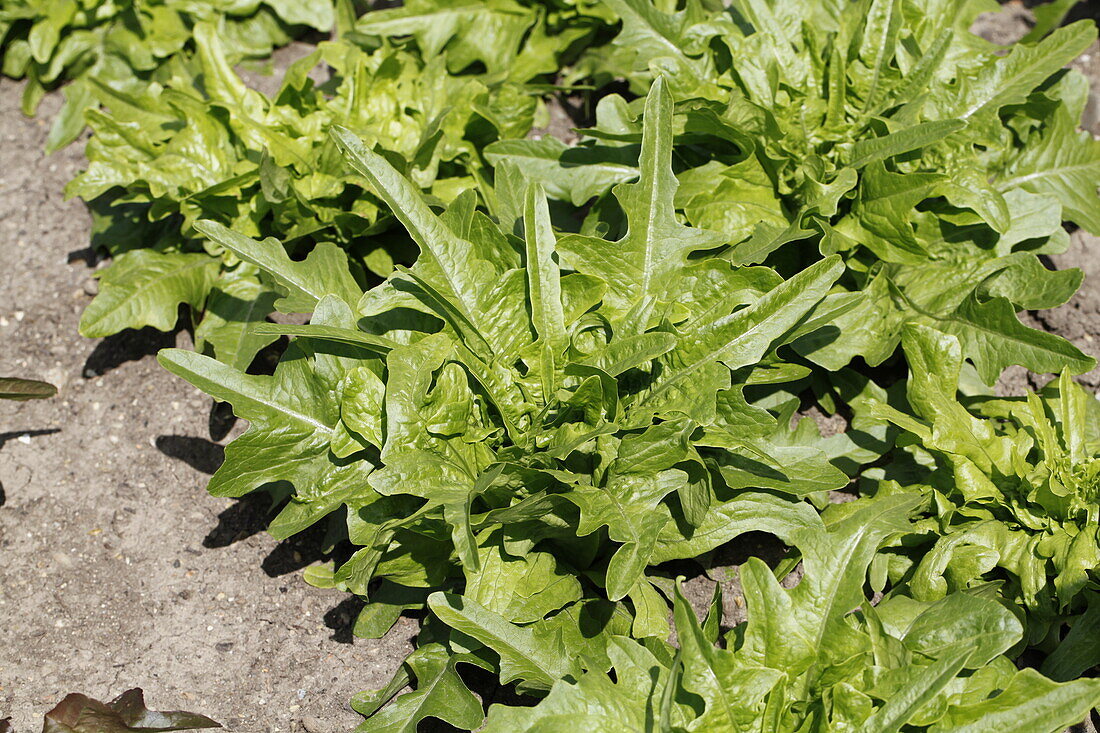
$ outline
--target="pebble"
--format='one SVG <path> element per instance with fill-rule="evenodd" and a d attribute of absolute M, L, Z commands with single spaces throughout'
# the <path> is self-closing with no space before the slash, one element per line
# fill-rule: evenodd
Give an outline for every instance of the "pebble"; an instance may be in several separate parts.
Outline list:
<path fill-rule="evenodd" d="M 327 727 L 321 720 L 314 716 L 304 716 L 300 721 L 301 727 L 308 733 L 329 733 L 329 729 Z"/>

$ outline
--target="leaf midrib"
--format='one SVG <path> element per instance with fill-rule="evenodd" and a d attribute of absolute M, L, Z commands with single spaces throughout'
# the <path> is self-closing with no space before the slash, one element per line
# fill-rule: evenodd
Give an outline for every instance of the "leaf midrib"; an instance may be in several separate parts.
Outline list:
<path fill-rule="evenodd" d="M 439 9 L 429 12 L 404 15 L 394 18 L 385 18 L 372 20 L 368 17 L 360 26 L 374 30 L 385 29 L 392 26 L 410 22 L 436 22 L 442 17 L 457 17 L 474 15 L 476 20 L 480 13 L 487 13 L 500 16 L 513 17 L 519 19 L 523 18 L 523 14 L 518 12 L 509 12 L 499 8 L 487 9 L 473 5 L 469 5 L 456 8 Z M 417 31 L 408 31 L 408 33 L 413 34 Z"/>
<path fill-rule="evenodd" d="M 213 390 L 222 394 L 226 400 L 232 403 L 232 397 L 237 396 L 246 399 L 255 405 L 261 406 L 274 413 L 283 415 L 295 422 L 311 426 L 317 431 L 332 435 L 333 429 L 318 420 L 280 403 L 273 401 L 270 395 L 258 393 L 252 387 L 247 392 L 237 388 L 220 385 L 217 376 L 196 370 L 190 363 L 171 360 L 170 364 L 177 369 L 186 372 L 188 381 L 197 386 L 197 381 L 219 385 Z M 185 359 L 204 359 L 228 370 L 232 369 L 216 361 L 193 352 L 183 351 L 184 354 L 192 354 Z M 256 379 L 251 375 L 240 375 L 248 379 Z"/>
<path fill-rule="evenodd" d="M 1078 163 L 1040 170 L 1021 176 L 1008 179 L 997 184 L 997 190 L 1004 191 L 1023 184 L 1032 180 L 1064 175 L 1074 171 L 1084 170 L 1092 168 L 1100 168 L 1100 161 L 1092 161 L 1085 163 Z"/>

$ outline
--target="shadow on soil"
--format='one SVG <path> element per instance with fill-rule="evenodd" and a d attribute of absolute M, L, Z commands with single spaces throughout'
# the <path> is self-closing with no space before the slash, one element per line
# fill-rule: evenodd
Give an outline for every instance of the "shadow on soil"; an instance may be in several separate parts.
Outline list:
<path fill-rule="evenodd" d="M 278 543 L 264 559 L 260 566 L 269 577 L 276 577 L 301 570 L 313 564 L 336 557 L 341 560 L 346 559 L 346 548 L 331 549 L 332 541 L 328 533 L 327 522 L 321 521 L 309 528 Z M 270 496 L 263 492 L 256 492 L 240 498 L 219 514 L 217 524 L 201 542 L 205 548 L 214 549 L 226 547 L 264 531 L 276 512 L 272 512 Z"/>
<path fill-rule="evenodd" d="M 242 497 L 219 514 L 218 523 L 205 537 L 202 544 L 207 548 L 219 548 L 226 547 L 259 533 L 265 530 L 269 521 L 270 499 L 266 494 L 254 493 Z"/>
<path fill-rule="evenodd" d="M 325 626 L 333 632 L 330 638 L 338 643 L 347 644 L 354 643 L 353 627 L 358 616 L 367 603 L 359 597 L 354 595 L 350 595 L 324 614 L 323 619 Z"/>
<path fill-rule="evenodd" d="M 154 355 L 161 349 L 176 346 L 176 331 L 162 332 L 154 328 L 149 327 L 138 330 L 129 330 L 110 336 L 98 341 L 85 363 L 82 372 L 84 379 L 95 378 L 122 365 L 127 362 L 140 360 L 147 356 Z"/>
<path fill-rule="evenodd" d="M 326 538 L 326 522 L 322 521 L 306 530 L 280 542 L 275 547 L 262 562 L 261 567 L 271 578 L 302 570 L 309 566 L 332 558 L 332 553 L 325 552 Z"/>
<path fill-rule="evenodd" d="M 172 458 L 183 461 L 196 470 L 211 476 L 224 462 L 224 447 L 206 439 L 187 436 L 171 435 L 162 435 L 155 438 L 155 446 L 164 454 Z"/>
<path fill-rule="evenodd" d="M 349 548 L 343 543 L 327 553 L 326 548 L 330 543 L 325 522 L 321 522 L 306 530 L 277 544 L 261 563 L 262 570 L 270 577 L 277 577 L 296 572 L 316 563 L 336 558 L 339 563 L 347 559 Z M 218 522 L 202 541 L 203 547 L 209 549 L 224 548 L 262 532 L 266 529 L 273 515 L 270 496 L 264 492 L 256 492 L 240 498 L 218 515 Z M 351 594 L 324 614 L 323 621 L 332 632 L 331 638 L 339 643 L 350 644 L 354 641 L 353 629 L 355 621 L 365 604 L 359 597 Z M 206 470 L 193 462 L 197 460 L 191 450 L 199 443 L 210 443 L 200 439 L 177 436 L 161 436 L 156 444 L 165 454 L 185 461 L 201 470 Z M 220 453 L 216 464 L 212 461 L 206 464 L 210 474 L 220 463 Z M 214 457 L 212 449 L 207 458 Z M 180 438 L 171 442 L 167 438 Z"/>
<path fill-rule="evenodd" d="M 23 436 L 34 437 L 54 434 L 62 431 L 60 428 L 50 428 L 46 429 L 28 430 L 6 432 L 0 433 L 0 448 L 3 448 L 6 443 L 13 439 L 19 438 Z"/>
<path fill-rule="evenodd" d="M 226 547 L 264 531 L 275 514 L 271 495 L 261 490 L 241 497 L 218 515 L 218 522 L 202 541 L 203 546 L 212 549 Z M 327 531 L 327 522 L 321 521 L 306 530 L 280 542 L 263 561 L 262 568 L 268 576 L 275 577 L 296 571 L 333 556 L 333 551 L 325 552 L 333 545 Z M 155 445 L 163 454 L 187 463 L 191 467 L 208 475 L 213 474 L 224 462 L 224 447 L 206 439 L 187 436 L 163 435 L 156 438 Z"/>

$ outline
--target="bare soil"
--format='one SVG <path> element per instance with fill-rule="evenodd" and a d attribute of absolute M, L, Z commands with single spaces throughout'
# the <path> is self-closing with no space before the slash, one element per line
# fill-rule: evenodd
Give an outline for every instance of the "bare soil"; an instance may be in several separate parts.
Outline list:
<path fill-rule="evenodd" d="M 0 374 L 48 379 L 60 388 L 59 397 L 46 402 L 0 403 L 0 718 L 10 714 L 17 731 L 37 730 L 42 713 L 71 690 L 107 699 L 134 685 L 145 688 L 150 708 L 188 708 L 222 721 L 229 731 L 326 733 L 351 730 L 359 719 L 346 705 L 353 693 L 384 685 L 410 649 L 416 623 L 406 618 L 382 641 L 354 639 L 349 628 L 357 607 L 342 593 L 310 588 L 297 571 L 321 558 L 316 536 L 278 543 L 263 533 L 265 507 L 256 501 L 215 499 L 204 492 L 205 481 L 221 462 L 223 444 L 242 427 L 198 391 L 159 368 L 152 355 L 162 346 L 190 346 L 186 333 L 163 334 L 148 330 L 96 342 L 77 335 L 78 316 L 94 292 L 94 255 L 87 250 L 90 220 L 81 202 L 63 202 L 63 185 L 85 164 L 80 143 L 48 158 L 42 154 L 48 123 L 60 100 L 48 97 L 37 121 L 18 112 L 22 84 L 0 81 Z M 1086 285 L 1066 306 L 1032 316 L 1033 323 L 1067 337 L 1088 353 L 1100 356 L 1100 239 L 1076 232 L 1069 253 L 1051 258 L 1050 267 L 1083 267 Z M 724 582 L 727 624 L 745 618 L 736 567 L 750 552 L 777 561 L 783 551 L 770 537 L 754 535 L 713 555 L 710 571 L 687 585 L 695 606 L 708 605 L 714 581 Z M 1026 9 L 1012 2 L 1005 13 L 984 17 L 979 28 L 988 37 L 1009 43 L 1027 30 Z M 1100 50 L 1093 48 L 1076 64 L 1100 86 Z M 1035 379 L 1023 372 L 1009 374 L 1001 390 L 1019 391 Z M 553 127 L 568 129 L 568 116 L 556 108 Z M 1080 380 L 1094 390 L 1100 387 L 1100 370 Z M 309 51 L 298 43 L 278 65 Z M 1097 116 L 1091 112 L 1087 124 L 1100 133 Z"/>

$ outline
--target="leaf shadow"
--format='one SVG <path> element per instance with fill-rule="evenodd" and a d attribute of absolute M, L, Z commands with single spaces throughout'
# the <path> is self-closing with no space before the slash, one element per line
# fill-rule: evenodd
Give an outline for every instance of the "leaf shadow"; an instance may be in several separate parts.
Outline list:
<path fill-rule="evenodd" d="M 339 561 L 346 560 L 351 553 L 345 543 L 339 543 L 333 549 L 328 522 L 321 521 L 305 530 L 279 542 L 270 551 L 261 562 L 261 569 L 270 577 L 276 577 L 302 570 L 311 565 L 335 558 Z M 202 540 L 203 547 L 211 549 L 224 548 L 265 531 L 282 501 L 272 506 L 271 495 L 263 491 L 257 491 L 241 497 L 219 514 L 217 523 Z"/>
<path fill-rule="evenodd" d="M 19 438 L 24 436 L 33 437 L 49 435 L 61 432 L 61 428 L 47 428 L 43 429 L 12 431 L 0 433 L 0 450 L 11 440 Z M 7 501 L 7 492 L 1 480 L 0 482 L 0 507 L 4 506 Z M 26 469 L 28 468 L 21 464 L 15 467 Z M 30 476 L 33 476 L 33 472 L 30 472 Z"/>
<path fill-rule="evenodd" d="M 1092 2 L 1085 2 L 1081 3 L 1075 3 L 1068 12 L 1062 24 L 1067 25 L 1083 19 L 1091 19 L 1100 22 L 1100 6 Z M 1026 3 L 1029 5 L 1033 5 L 1037 3 Z"/>
<path fill-rule="evenodd" d="M 338 566 L 351 555 L 348 543 L 339 543 L 334 549 L 332 546 L 329 523 L 323 520 L 285 540 L 280 541 L 263 560 L 261 567 L 269 577 L 276 577 L 302 570 L 311 565 L 335 559 Z M 263 528 L 267 528 L 265 519 Z"/>
<path fill-rule="evenodd" d="M 723 588 L 723 616 L 719 626 L 721 634 L 725 635 L 747 619 L 747 610 L 740 578 L 740 567 L 751 558 L 760 559 L 773 570 L 790 557 L 792 549 L 775 536 L 763 531 L 750 531 L 736 537 L 699 557 L 662 563 L 659 567 L 662 573 L 671 578 L 684 576 L 684 595 L 701 619 L 709 608 L 715 583 Z M 789 588 L 798 583 L 802 576 L 802 567 L 801 563 L 780 581 L 783 586 Z"/>
<path fill-rule="evenodd" d="M 240 498 L 233 504 L 218 514 L 218 524 L 208 532 L 202 543 L 205 548 L 224 548 L 266 530 L 270 517 L 270 497 L 263 493 L 252 493 Z"/>
<path fill-rule="evenodd" d="M 0 448 L 3 448 L 10 440 L 19 438 L 23 436 L 35 437 L 39 436 L 55 434 L 61 432 L 61 428 L 46 428 L 41 429 L 14 431 L 0 433 Z"/>
<path fill-rule="evenodd" d="M 169 332 L 163 332 L 151 327 L 138 330 L 126 330 L 98 341 L 83 366 L 82 374 L 85 379 L 92 379 L 112 370 L 130 361 L 138 361 L 148 356 L 154 355 L 162 349 L 175 346 L 176 336 L 180 329 L 179 327 Z"/>
<path fill-rule="evenodd" d="M 94 246 L 89 246 L 69 252 L 66 257 L 66 263 L 72 265 L 81 262 L 88 268 L 94 268 L 98 262 L 100 258 Z"/>
<path fill-rule="evenodd" d="M 349 595 L 324 614 L 323 619 L 326 627 L 333 631 L 330 638 L 338 643 L 345 644 L 354 644 L 354 637 L 353 630 L 356 618 L 367 604 L 363 599 L 354 595 Z"/>
<path fill-rule="evenodd" d="M 764 561 L 769 567 L 774 568 L 789 556 L 790 548 L 772 534 L 761 531 L 752 531 L 743 534 L 719 546 L 705 558 L 704 566 L 708 569 L 743 565 L 752 556 Z"/>
<path fill-rule="evenodd" d="M 157 449 L 167 456 L 180 460 L 197 470 L 208 475 L 214 474 L 224 461 L 225 455 L 224 447 L 206 439 L 188 436 L 172 435 L 160 435 L 154 441 Z"/>

